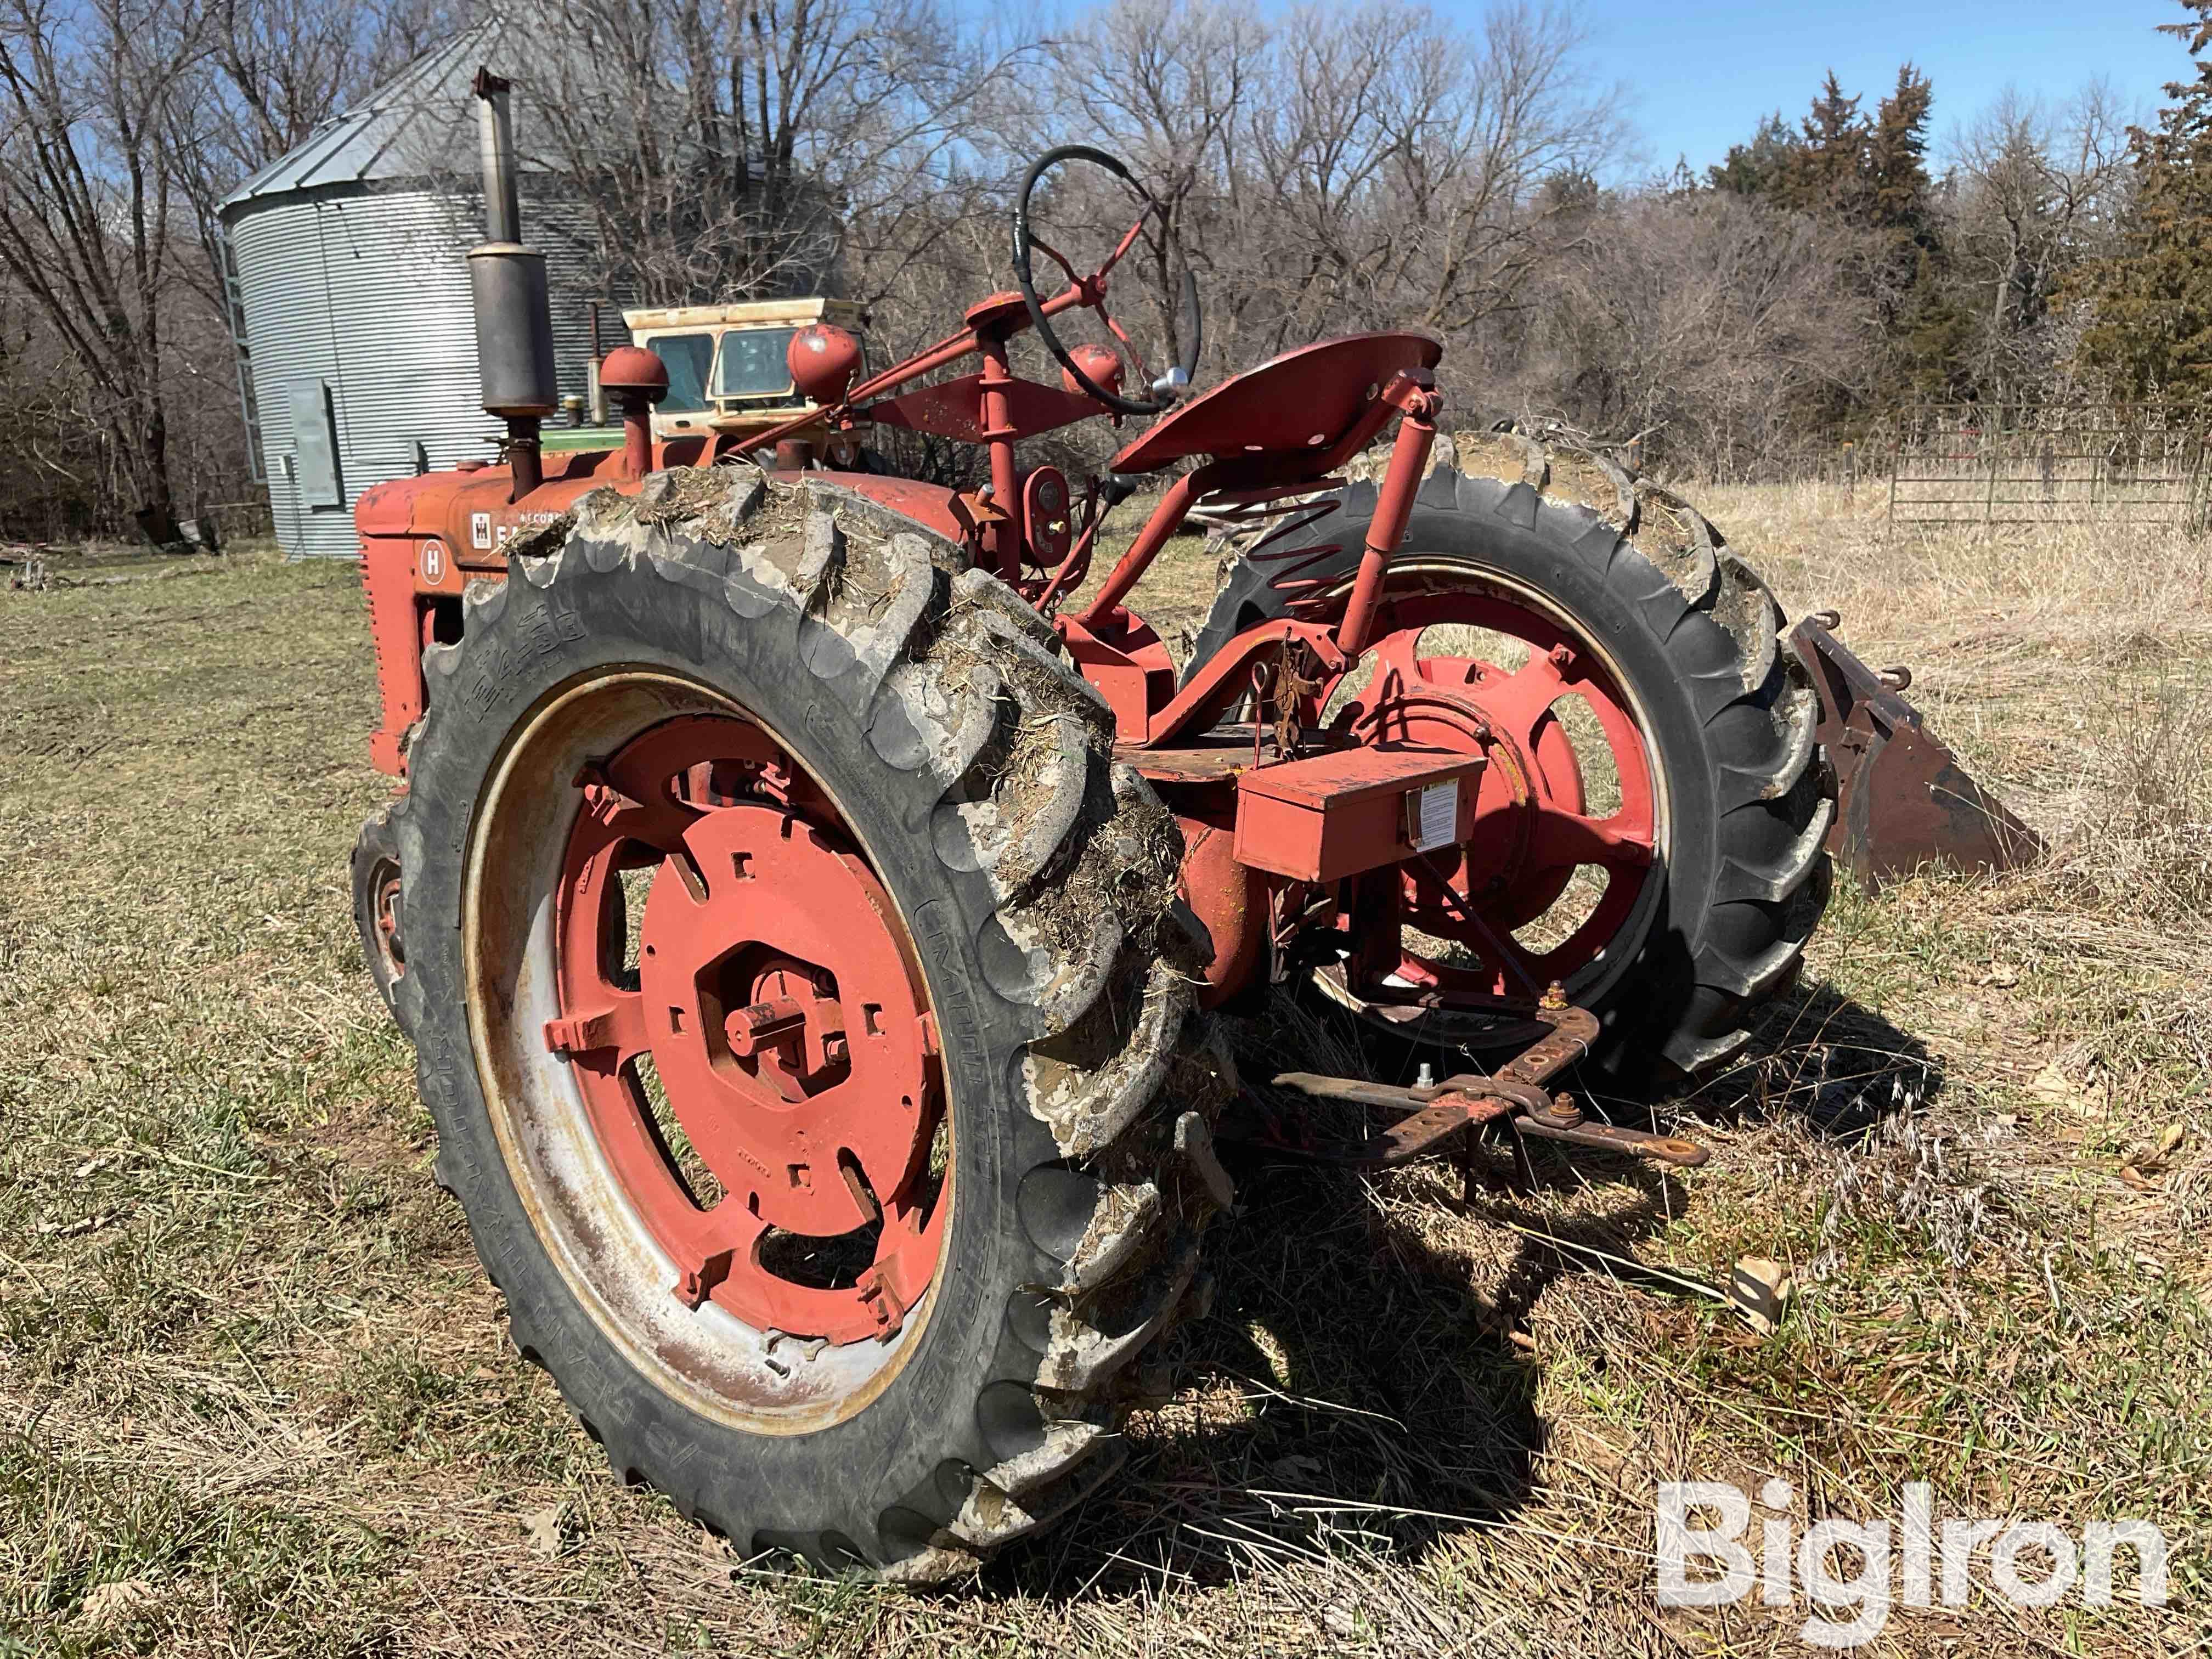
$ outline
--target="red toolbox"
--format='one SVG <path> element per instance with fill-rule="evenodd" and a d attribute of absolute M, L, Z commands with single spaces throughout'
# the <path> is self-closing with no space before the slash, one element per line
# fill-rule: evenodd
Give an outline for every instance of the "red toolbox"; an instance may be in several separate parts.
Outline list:
<path fill-rule="evenodd" d="M 1239 775 L 1234 853 L 1240 862 L 1296 879 L 1325 884 L 1459 842 L 1467 831 L 1481 756 L 1433 750 L 1358 747 L 1247 770 Z"/>

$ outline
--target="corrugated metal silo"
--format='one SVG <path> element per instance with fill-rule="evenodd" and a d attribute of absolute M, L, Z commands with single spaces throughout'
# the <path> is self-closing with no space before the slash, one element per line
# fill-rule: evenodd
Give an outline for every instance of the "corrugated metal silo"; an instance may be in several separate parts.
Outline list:
<path fill-rule="evenodd" d="M 304 143 L 243 185 L 222 204 L 236 325 L 242 328 L 245 405 L 267 477 L 276 536 L 289 556 L 356 556 L 351 506 L 363 489 L 384 480 L 495 456 L 501 422 L 482 411 L 465 252 L 484 238 L 470 81 L 479 64 L 513 76 L 529 54 L 504 47 L 505 23 L 495 16 L 425 55 L 355 110 L 325 124 Z M 528 169 L 521 173 L 524 239 L 546 255 L 560 393 L 584 395 L 591 353 L 587 253 L 574 228 L 587 222 L 554 173 Z"/>

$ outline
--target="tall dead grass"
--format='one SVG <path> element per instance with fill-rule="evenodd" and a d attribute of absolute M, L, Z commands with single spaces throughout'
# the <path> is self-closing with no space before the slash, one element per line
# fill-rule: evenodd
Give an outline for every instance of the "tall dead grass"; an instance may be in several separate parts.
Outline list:
<path fill-rule="evenodd" d="M 1876 666 L 1904 662 L 1916 676 L 1910 695 L 1961 757 L 2053 842 L 2050 868 L 2142 917 L 2197 930 L 2212 902 L 2212 541 L 2160 527 L 2075 520 L 2039 526 L 1890 527 L 1881 487 L 1810 482 L 1760 488 L 1717 486 L 1695 495 L 1796 616 L 1821 607 L 1842 612 L 1845 641 Z"/>
<path fill-rule="evenodd" d="M 2194 931 L 2202 928 L 2212 909 L 2212 691 L 2203 678 L 2163 679 L 2148 687 L 2128 687 L 2114 704 L 2100 711 L 2096 746 L 2105 784 L 2063 863 L 2104 893 L 2127 902 L 2146 917 Z"/>

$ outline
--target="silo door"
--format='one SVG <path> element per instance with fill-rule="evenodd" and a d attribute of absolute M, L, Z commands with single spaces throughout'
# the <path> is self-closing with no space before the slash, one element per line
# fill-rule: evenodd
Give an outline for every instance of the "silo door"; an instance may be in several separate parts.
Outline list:
<path fill-rule="evenodd" d="M 320 379 L 298 380 L 290 385 L 289 404 L 301 501 L 307 507 L 343 507 L 345 504 L 342 486 L 331 395 L 327 383 Z"/>

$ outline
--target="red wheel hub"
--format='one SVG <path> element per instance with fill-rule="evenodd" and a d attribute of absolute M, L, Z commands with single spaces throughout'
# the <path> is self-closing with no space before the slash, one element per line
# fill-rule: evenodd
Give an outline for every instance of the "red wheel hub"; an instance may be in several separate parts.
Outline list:
<path fill-rule="evenodd" d="M 1393 901 L 1403 925 L 1453 949 L 1400 947 L 1364 958 L 1370 988 L 1385 976 L 1463 1005 L 1526 1001 L 1596 965 L 1633 916 L 1655 873 L 1659 824 L 1650 758 L 1632 705 L 1594 651 L 1547 613 L 1500 593 L 1459 587 L 1395 599 L 1384 612 L 1371 681 L 1336 715 L 1336 724 L 1386 741 L 1486 754 L 1468 833 L 1462 845 L 1405 863 Z M 1525 660 L 1510 669 L 1481 655 L 1422 655 L 1423 631 L 1441 627 L 1473 634 L 1490 655 L 1504 656 L 1509 642 L 1526 649 Z M 1520 937 L 1560 907 L 1580 872 L 1586 908 L 1556 919 L 1549 938 Z M 1611 798 L 1595 805 L 1594 784 Z"/>
<path fill-rule="evenodd" d="M 756 1328 L 846 1342 L 895 1332 L 930 1280 L 946 1208 L 930 1155 L 945 1116 L 920 969 L 896 908 L 835 806 L 763 729 L 735 718 L 687 716 L 651 729 L 580 781 L 585 805 L 571 834 L 558 909 L 562 1018 L 547 1025 L 548 1045 L 566 1054 L 623 1193 L 676 1264 L 672 1293 L 693 1308 L 710 1298 Z M 631 917 L 622 873 L 652 871 L 629 968 Z M 684 1142 L 697 1162 L 686 1177 Z"/>

